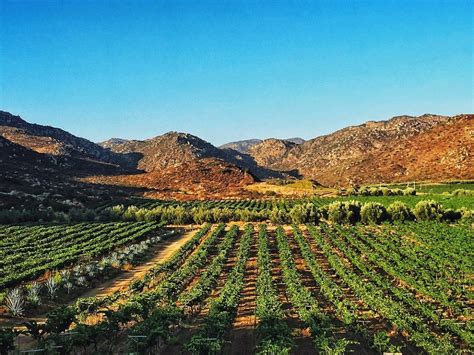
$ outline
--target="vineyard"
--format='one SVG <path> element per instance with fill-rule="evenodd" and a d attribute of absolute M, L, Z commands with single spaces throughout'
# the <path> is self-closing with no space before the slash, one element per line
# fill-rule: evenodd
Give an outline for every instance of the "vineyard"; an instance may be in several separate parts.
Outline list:
<path fill-rule="evenodd" d="M 80 258 L 92 258 L 97 257 L 121 245 L 141 239 L 146 235 L 160 227 L 157 223 L 130 223 L 124 222 L 114 223 L 87 223 L 68 226 L 61 225 L 51 226 L 38 226 L 28 227 L 22 226 L 0 227 L 0 288 L 14 284 L 19 281 L 37 276 L 46 271 L 58 268 L 76 261 Z"/>
<path fill-rule="evenodd" d="M 2 330 L 2 345 L 15 337 L 32 337 L 41 349 L 57 349 L 61 353 L 119 353 L 126 352 L 176 354 L 241 353 L 279 354 L 284 353 L 377 353 L 388 352 L 446 354 L 469 352 L 474 349 L 473 298 L 474 243 L 471 225 L 453 225 L 431 222 L 413 222 L 404 224 L 358 225 L 319 224 L 281 225 L 257 223 L 203 224 L 167 259 L 157 263 L 125 290 L 104 297 L 78 298 L 75 302 L 58 307 L 46 317 L 45 323 L 26 322 L 22 329 Z M 120 244 L 143 242 L 142 236 L 163 235 L 162 226 L 152 222 L 116 222 L 65 226 L 2 227 L 2 285 L 13 284 L 51 268 L 60 269 L 77 261 L 80 252 L 92 258 L 105 255 Z M 13 247 L 19 250 L 12 259 Z"/>

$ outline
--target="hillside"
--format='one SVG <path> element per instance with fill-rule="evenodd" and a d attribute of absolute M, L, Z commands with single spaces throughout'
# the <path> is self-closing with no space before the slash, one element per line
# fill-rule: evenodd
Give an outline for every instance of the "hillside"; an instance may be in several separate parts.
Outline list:
<path fill-rule="evenodd" d="M 113 139 L 100 143 L 102 147 L 119 154 L 126 154 L 130 157 L 134 158 L 133 164 L 145 172 L 155 172 L 193 162 L 206 158 L 210 158 L 220 160 L 244 170 L 248 171 L 256 177 L 262 179 L 270 177 L 281 177 L 280 173 L 258 166 L 251 156 L 231 149 L 220 149 L 196 136 L 187 133 L 175 132 L 169 132 L 165 134 L 144 141 L 134 140 Z"/>
<path fill-rule="evenodd" d="M 221 150 L 197 137 L 183 133 L 171 132 L 147 141 L 132 141 L 113 139 L 103 143 L 103 146 L 75 136 L 58 128 L 28 123 L 20 117 L 1 111 L 0 116 L 0 134 L 2 171 L 0 177 L 3 181 L 2 191 L 6 193 L 13 191 L 20 199 L 29 196 L 28 200 L 39 203 L 46 197 L 56 196 L 58 201 L 75 200 L 79 199 L 86 202 L 103 194 L 112 196 L 149 192 L 158 193 L 162 198 L 194 192 L 200 196 L 219 194 L 224 196 L 238 192 L 240 188 L 255 181 L 254 177 L 244 168 L 238 167 L 234 162 L 245 165 L 245 159 L 238 154 Z M 10 198 L 1 197 L 0 205 L 6 205 Z M 265 169 L 256 167 L 255 171 L 265 171 Z M 248 157 L 250 166 L 253 160 Z"/>
<path fill-rule="evenodd" d="M 259 164 L 275 170 L 296 170 L 305 177 L 313 179 L 325 185 L 342 185 L 358 183 L 423 180 L 470 179 L 474 177 L 472 156 L 473 146 L 474 115 L 462 115 L 451 117 L 432 115 L 427 114 L 419 117 L 405 116 L 395 117 L 387 121 L 370 121 L 358 126 L 348 127 L 328 135 L 315 138 L 300 145 L 283 144 L 273 140 L 267 140 L 251 148 L 250 153 Z"/>
<path fill-rule="evenodd" d="M 251 148 L 263 142 L 263 140 L 259 139 L 251 139 L 247 140 L 244 140 L 232 142 L 219 146 L 220 149 L 231 149 L 239 152 L 240 153 L 248 154 L 250 152 Z M 297 144 L 301 144 L 305 142 L 305 140 L 301 138 L 296 137 L 294 138 L 284 139 L 278 141 L 286 142 L 284 141 Z"/>
<path fill-rule="evenodd" d="M 474 179 L 473 147 L 474 115 L 462 115 L 451 117 L 432 115 L 395 117 L 387 121 L 370 121 L 358 126 L 347 127 L 328 135 L 315 138 L 299 144 L 291 140 L 268 139 L 257 142 L 247 140 L 248 154 L 229 147 L 219 148 L 189 133 L 170 132 L 148 140 L 127 140 L 114 138 L 99 144 L 75 136 L 61 129 L 29 123 L 17 116 L 0 111 L 0 150 L 2 190 L 5 194 L 12 190 L 34 195 L 62 195 L 57 199 L 95 199 L 98 195 L 111 196 L 137 193 L 164 198 L 195 198 L 240 196 L 245 193 L 243 187 L 262 179 L 290 176 L 304 177 L 326 186 L 422 180 Z M 235 148 L 244 149 L 238 141 Z"/>
<path fill-rule="evenodd" d="M 86 139 L 75 136 L 61 129 L 52 127 L 29 123 L 25 121 L 19 116 L 15 116 L 7 112 L 0 111 L 0 135 L 12 142 L 36 152 L 54 158 L 56 164 L 75 170 L 76 173 L 82 173 L 113 172 L 128 168 L 127 161 L 120 155 L 114 153 Z"/>
<path fill-rule="evenodd" d="M 157 198 L 170 198 L 182 200 L 190 200 L 229 197 L 252 197 L 256 194 L 243 189 L 245 186 L 253 184 L 256 180 L 250 173 L 222 160 L 211 158 L 202 158 L 204 159 L 190 160 L 186 161 L 175 166 L 171 166 L 162 170 L 155 170 L 135 175 L 99 176 L 88 177 L 83 181 L 91 183 L 109 185 L 137 187 L 144 188 L 143 196 Z"/>

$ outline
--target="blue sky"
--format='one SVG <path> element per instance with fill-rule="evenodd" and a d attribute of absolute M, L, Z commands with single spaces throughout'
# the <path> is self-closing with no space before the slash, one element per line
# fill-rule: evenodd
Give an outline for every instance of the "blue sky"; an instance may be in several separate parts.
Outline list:
<path fill-rule="evenodd" d="M 87 1 L 12 1 L 0 0 L 0 109 L 20 115 L 29 121 L 61 127 L 75 134 L 97 141 L 113 137 L 145 139 L 172 130 L 191 132 L 217 145 L 237 139 L 298 136 L 310 138 L 369 120 L 379 120 L 402 114 L 420 115 L 424 113 L 453 114 L 473 112 L 473 1 L 448 0 L 306 1 Z"/>

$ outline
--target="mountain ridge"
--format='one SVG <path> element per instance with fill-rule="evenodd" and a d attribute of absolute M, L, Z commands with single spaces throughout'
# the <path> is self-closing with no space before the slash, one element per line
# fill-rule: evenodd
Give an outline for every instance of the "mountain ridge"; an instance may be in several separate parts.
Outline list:
<path fill-rule="evenodd" d="M 332 133 L 301 142 L 271 138 L 263 140 L 251 140 L 232 142 L 228 144 L 243 142 L 247 145 L 244 152 L 225 145 L 217 147 L 193 134 L 173 131 L 145 140 L 132 140 L 113 138 L 97 144 L 58 128 L 33 124 L 4 111 L 0 111 L 0 138 L 4 152 L 10 151 L 13 143 L 20 154 L 8 154 L 9 169 L 15 169 L 14 159 L 19 160 L 18 171 L 34 177 L 35 171 L 41 165 L 68 179 L 81 179 L 85 182 L 102 186 L 126 186 L 149 190 L 153 197 L 190 198 L 194 195 L 199 197 L 244 194 L 244 187 L 261 179 L 293 177 L 304 177 L 327 186 L 342 186 L 378 182 L 397 182 L 419 180 L 473 179 L 474 115 L 468 114 L 449 116 L 426 114 L 419 116 L 396 116 L 388 120 L 370 121 L 338 130 Z M 43 173 L 42 178 L 47 181 L 48 175 Z"/>

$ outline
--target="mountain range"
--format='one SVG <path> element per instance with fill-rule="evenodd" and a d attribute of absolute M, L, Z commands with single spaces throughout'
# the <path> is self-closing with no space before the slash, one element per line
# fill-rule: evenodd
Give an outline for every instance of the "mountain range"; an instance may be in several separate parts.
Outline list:
<path fill-rule="evenodd" d="M 75 136 L 61 129 L 29 123 L 7 112 L 0 111 L 0 205 L 4 196 L 41 195 L 44 199 L 54 195 L 69 196 L 71 201 L 76 201 L 78 194 L 84 200 L 97 198 L 97 190 L 111 198 L 118 194 L 137 193 L 151 196 L 189 199 L 246 196 L 251 193 L 242 188 L 259 180 L 275 178 L 307 178 L 326 186 L 422 180 L 474 179 L 474 114 L 464 114 L 450 117 L 430 114 L 419 116 L 398 116 L 385 121 L 369 121 L 361 125 L 348 127 L 327 135 L 305 141 L 301 138 L 283 139 L 255 139 L 233 142 L 217 147 L 189 133 L 170 132 L 147 140 L 129 140 L 114 138 L 98 144 Z"/>

